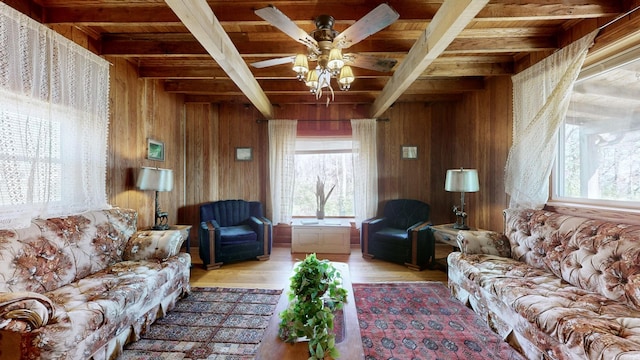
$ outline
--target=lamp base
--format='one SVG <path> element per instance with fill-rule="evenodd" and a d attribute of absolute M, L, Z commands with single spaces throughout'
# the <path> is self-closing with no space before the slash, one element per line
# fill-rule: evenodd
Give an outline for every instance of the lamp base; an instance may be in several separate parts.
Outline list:
<path fill-rule="evenodd" d="M 162 225 L 155 225 L 150 228 L 153 230 L 168 230 L 170 226 L 168 224 L 164 224 Z"/>
<path fill-rule="evenodd" d="M 471 228 L 468 226 L 463 222 L 462 223 L 456 222 L 455 224 L 454 222 L 453 228 L 457 230 L 468 230 Z"/>

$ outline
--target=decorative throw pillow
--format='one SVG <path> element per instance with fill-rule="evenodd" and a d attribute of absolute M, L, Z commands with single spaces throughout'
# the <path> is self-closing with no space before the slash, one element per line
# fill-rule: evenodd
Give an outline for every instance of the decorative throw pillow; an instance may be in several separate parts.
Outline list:
<path fill-rule="evenodd" d="M 184 240 L 179 230 L 168 230 L 164 231 L 140 231 L 135 233 L 128 242 L 123 256 L 124 260 L 147 260 L 154 259 L 165 260 L 172 256 L 176 255 L 179 251 Z"/>
<path fill-rule="evenodd" d="M 496 255 L 504 257 L 510 257 L 510 245 L 508 239 L 503 234 L 492 231 L 480 231 L 462 230 L 458 232 L 456 240 L 461 251 L 466 254 L 481 254 Z"/>

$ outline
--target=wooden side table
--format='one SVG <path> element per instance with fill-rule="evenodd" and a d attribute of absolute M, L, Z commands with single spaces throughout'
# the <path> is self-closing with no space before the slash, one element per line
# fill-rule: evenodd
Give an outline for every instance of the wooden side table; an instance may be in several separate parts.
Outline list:
<path fill-rule="evenodd" d="M 453 228 L 454 223 L 448 224 L 434 225 L 429 227 L 432 233 L 434 241 L 433 247 L 433 251 L 432 266 L 439 264 L 435 256 L 435 242 L 446 244 L 451 246 L 453 251 L 458 251 L 457 235 L 460 230 Z M 479 230 L 475 228 L 471 228 L 467 230 L 477 231 L 475 230 Z M 446 269 L 446 260 L 444 266 Z"/>

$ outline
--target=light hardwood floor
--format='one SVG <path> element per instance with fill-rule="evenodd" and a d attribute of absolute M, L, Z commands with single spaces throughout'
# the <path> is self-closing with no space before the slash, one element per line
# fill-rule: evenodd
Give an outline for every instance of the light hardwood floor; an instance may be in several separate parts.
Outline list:
<path fill-rule="evenodd" d="M 202 262 L 199 257 L 197 249 L 191 249 L 193 267 L 191 273 L 191 287 L 227 287 L 248 288 L 287 289 L 292 268 L 295 262 L 303 259 L 305 255 L 301 253 L 291 254 L 290 247 L 274 247 L 269 261 L 245 261 L 224 265 L 219 269 L 207 271 L 202 268 Z M 437 270 L 412 271 L 405 266 L 375 259 L 371 260 L 364 259 L 359 248 L 352 248 L 350 255 L 328 254 L 317 254 L 318 258 L 348 263 L 352 283 L 392 282 L 403 281 L 436 281 L 447 282 L 447 276 L 443 266 L 439 266 Z M 445 257 L 453 248 L 439 243 L 436 247 L 436 258 L 440 259 Z"/>

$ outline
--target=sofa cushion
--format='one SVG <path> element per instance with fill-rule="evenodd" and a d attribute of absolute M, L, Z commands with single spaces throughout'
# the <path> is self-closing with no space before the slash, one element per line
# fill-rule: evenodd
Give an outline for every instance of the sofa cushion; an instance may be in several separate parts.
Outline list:
<path fill-rule="evenodd" d="M 636 355 L 640 354 L 640 312 L 629 307 L 618 301 L 612 300 L 600 294 L 574 286 L 545 271 L 515 260 L 491 255 L 464 255 L 460 253 L 451 253 L 448 259 L 451 277 L 468 279 L 509 307 L 526 322 L 512 316 L 502 316 L 501 320 L 511 322 L 508 326 L 523 334 L 531 335 L 531 342 L 536 341 L 535 331 L 525 328 L 532 326 L 542 331 L 570 350 L 575 358 L 614 358 L 603 355 L 631 352 Z"/>
<path fill-rule="evenodd" d="M 179 253 L 181 247 L 184 240 L 180 231 L 178 230 L 154 231 L 149 230 L 147 231 L 139 231 L 134 234 L 128 242 L 122 259 L 131 261 L 142 260 L 148 260 L 153 259 L 164 260 Z"/>
<path fill-rule="evenodd" d="M 162 305 L 158 309 L 158 304 L 163 304 L 165 299 L 175 299 L 176 295 L 189 288 L 190 258 L 187 253 L 181 253 L 165 262 L 157 260 L 123 261 L 78 281 L 44 294 L 55 304 L 55 314 L 48 324 L 34 331 L 24 333 L 31 345 L 28 350 L 30 357 L 46 359 L 89 359 L 96 350 L 101 348 L 121 332 L 126 333 L 133 327 L 137 333 L 128 335 L 133 339 L 138 338 L 147 320 L 155 321 L 155 314 L 150 320 L 143 317 L 151 311 L 161 316 L 169 309 Z"/>
<path fill-rule="evenodd" d="M 505 235 L 509 238 L 513 258 L 553 274 L 571 284 L 585 290 L 598 293 L 612 300 L 620 301 L 640 311 L 640 244 L 640 226 L 615 223 L 572 216 L 541 210 L 519 209 L 505 209 L 506 223 Z"/>
<path fill-rule="evenodd" d="M 137 214 L 136 210 L 115 208 L 107 210 L 88 212 L 80 215 L 56 218 L 46 220 L 40 219 L 33 220 L 29 228 L 0 231 L 0 251 L 3 255 L 0 259 L 0 292 L 27 291 L 43 293 L 71 283 L 101 270 L 121 260 L 126 242 L 135 231 L 137 222 Z"/>

